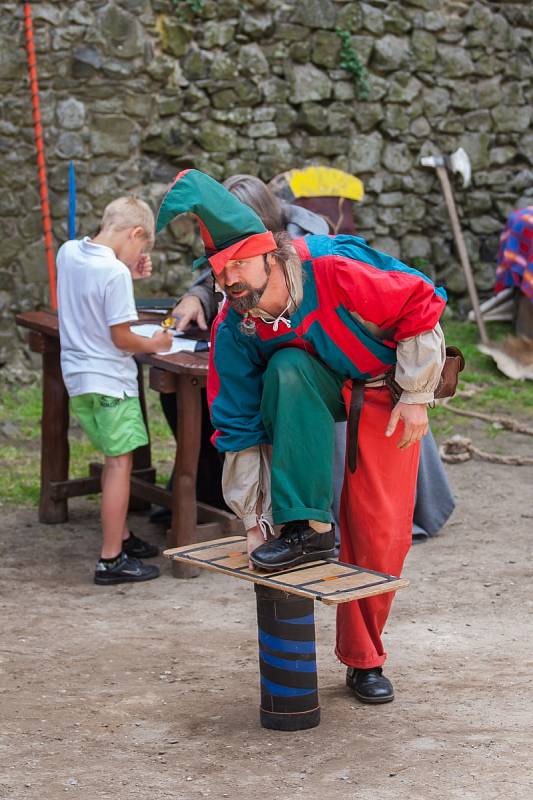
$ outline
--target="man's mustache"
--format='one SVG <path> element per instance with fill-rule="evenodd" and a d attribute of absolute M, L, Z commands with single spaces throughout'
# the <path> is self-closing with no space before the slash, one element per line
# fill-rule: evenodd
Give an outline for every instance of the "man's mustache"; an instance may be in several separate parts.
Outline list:
<path fill-rule="evenodd" d="M 243 282 L 239 283 L 235 283 L 231 285 L 226 285 L 226 292 L 231 295 L 245 291 L 251 291 L 252 287 L 246 283 Z"/>

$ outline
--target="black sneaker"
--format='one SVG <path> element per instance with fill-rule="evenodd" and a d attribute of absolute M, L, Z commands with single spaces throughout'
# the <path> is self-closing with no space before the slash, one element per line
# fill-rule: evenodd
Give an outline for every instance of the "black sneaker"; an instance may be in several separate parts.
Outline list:
<path fill-rule="evenodd" d="M 124 540 L 122 544 L 123 552 L 134 558 L 146 559 L 155 557 L 159 555 L 159 549 L 155 546 L 144 541 L 136 536 L 130 530 L 130 535 L 128 539 Z"/>
<path fill-rule="evenodd" d="M 265 543 L 252 552 L 250 558 L 254 565 L 263 570 L 272 571 L 290 568 L 299 564 L 334 557 L 335 547 L 335 534 L 334 525 L 331 526 L 331 530 L 325 533 L 317 533 L 314 529 L 310 528 L 307 520 L 303 521 L 299 520 L 287 523 L 282 528 L 279 538 Z"/>
<path fill-rule="evenodd" d="M 389 679 L 382 674 L 382 668 L 378 667 L 365 669 L 359 669 L 348 667 L 346 677 L 346 684 L 361 702 L 369 704 L 380 704 L 390 702 L 394 700 L 394 690 L 392 684 Z"/>
<path fill-rule="evenodd" d="M 157 578 L 160 574 L 159 567 L 152 565 L 145 565 L 137 559 L 128 556 L 124 551 L 113 564 L 112 566 L 106 566 L 102 561 L 98 561 L 96 566 L 94 580 L 95 584 L 102 585 L 108 585 L 126 582 L 138 582 L 150 580 Z"/>
<path fill-rule="evenodd" d="M 152 512 L 149 518 L 150 522 L 154 524 L 165 525 L 167 528 L 171 526 L 172 520 L 172 515 L 170 509 L 165 508 L 161 507 Z"/>

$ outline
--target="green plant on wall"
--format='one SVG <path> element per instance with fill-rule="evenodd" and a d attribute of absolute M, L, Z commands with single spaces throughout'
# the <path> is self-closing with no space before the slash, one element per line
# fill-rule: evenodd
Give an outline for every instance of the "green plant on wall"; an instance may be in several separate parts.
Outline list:
<path fill-rule="evenodd" d="M 351 32 L 341 29 L 336 29 L 337 34 L 341 40 L 342 46 L 339 55 L 339 66 L 343 69 L 350 73 L 355 84 L 358 99 L 363 100 L 367 100 L 370 93 L 370 87 L 367 70 L 361 62 L 357 53 L 351 42 Z"/>
<path fill-rule="evenodd" d="M 202 9 L 204 0 L 171 0 L 176 10 L 179 17 L 182 17 L 185 10 L 189 9 L 195 14 L 199 13 Z"/>

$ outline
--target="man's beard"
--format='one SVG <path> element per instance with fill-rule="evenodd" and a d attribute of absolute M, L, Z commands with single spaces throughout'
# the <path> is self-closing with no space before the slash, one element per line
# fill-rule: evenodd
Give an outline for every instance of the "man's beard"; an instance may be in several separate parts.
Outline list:
<path fill-rule="evenodd" d="M 268 279 L 261 288 L 255 288 L 244 282 L 234 284 L 230 287 L 226 287 L 226 292 L 229 303 L 233 308 L 239 312 L 244 313 L 257 306 L 267 287 Z M 237 297 L 232 296 L 232 292 L 240 292 L 247 291 L 244 295 Z"/>

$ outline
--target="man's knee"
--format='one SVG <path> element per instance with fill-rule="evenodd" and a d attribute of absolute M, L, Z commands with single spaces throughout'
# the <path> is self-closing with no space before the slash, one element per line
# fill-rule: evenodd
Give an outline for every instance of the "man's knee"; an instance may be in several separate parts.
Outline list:
<path fill-rule="evenodd" d="M 293 391 L 299 386 L 312 369 L 312 356 L 297 348 L 284 348 L 277 351 L 270 359 L 267 366 L 264 379 L 264 383 L 265 387 L 273 385 L 280 388 L 286 388 Z"/>

